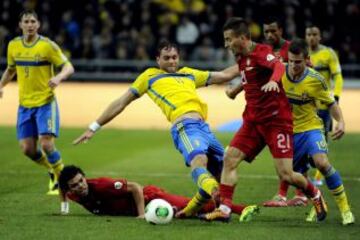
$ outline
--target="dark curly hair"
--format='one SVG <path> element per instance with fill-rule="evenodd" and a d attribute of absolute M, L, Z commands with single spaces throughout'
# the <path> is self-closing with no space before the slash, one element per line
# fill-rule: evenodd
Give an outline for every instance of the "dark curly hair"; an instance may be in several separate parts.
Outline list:
<path fill-rule="evenodd" d="M 59 178 L 59 184 L 60 190 L 64 193 L 66 193 L 69 189 L 68 185 L 68 181 L 73 178 L 79 173 L 85 176 L 85 175 L 81 168 L 78 167 L 73 165 L 68 165 L 70 166 L 65 166 L 63 170 L 61 172 Z"/>

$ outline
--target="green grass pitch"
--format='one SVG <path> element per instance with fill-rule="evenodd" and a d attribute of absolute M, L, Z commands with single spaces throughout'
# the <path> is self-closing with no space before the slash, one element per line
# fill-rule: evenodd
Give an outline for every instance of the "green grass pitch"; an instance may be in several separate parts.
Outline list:
<path fill-rule="evenodd" d="M 195 219 L 187 220 L 174 220 L 167 226 L 153 226 L 144 221 L 129 217 L 99 217 L 93 215 L 74 203 L 70 205 L 70 216 L 59 216 L 59 203 L 56 197 L 46 196 L 48 178 L 44 169 L 37 166 L 21 154 L 15 135 L 15 128 L 0 127 L 0 239 L 187 239 L 303 239 L 359 239 L 360 229 L 358 224 L 346 227 L 342 226 L 339 213 L 330 194 L 325 187 L 321 187 L 330 207 L 329 215 L 325 222 L 318 224 L 308 224 L 304 220 L 310 208 L 261 208 L 261 213 L 250 223 L 239 223 L 235 214 L 229 224 L 219 223 L 206 223 Z M 144 184 L 154 184 L 164 188 L 170 192 L 190 196 L 196 191 L 191 179 L 189 169 L 185 167 L 181 155 L 174 149 L 169 131 L 133 130 L 119 130 L 103 129 L 88 143 L 76 147 L 71 145 L 72 140 L 82 133 L 82 129 L 62 129 L 60 137 L 57 141 L 57 147 L 61 152 L 65 162 L 81 166 L 89 177 L 109 176 L 114 177 L 122 177 Z M 260 203 L 272 197 L 277 189 L 277 178 L 275 174 L 273 163 L 266 149 L 253 164 L 241 163 L 238 171 L 240 176 L 235 195 L 235 202 L 252 203 Z M 341 173 L 355 217 L 360 217 L 360 180 L 359 163 L 360 134 L 347 134 L 340 142 L 330 142 L 330 157 L 333 164 Z M 232 134 L 215 133 L 225 145 L 230 141 Z"/>

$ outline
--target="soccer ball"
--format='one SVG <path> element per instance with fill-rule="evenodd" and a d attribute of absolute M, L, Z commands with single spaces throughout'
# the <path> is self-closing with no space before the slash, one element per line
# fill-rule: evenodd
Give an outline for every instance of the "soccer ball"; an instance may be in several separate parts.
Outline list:
<path fill-rule="evenodd" d="M 172 220 L 174 212 L 172 206 L 166 201 L 162 199 L 154 199 L 148 203 L 145 209 L 145 220 L 150 223 L 153 224 L 166 224 L 170 222 Z"/>

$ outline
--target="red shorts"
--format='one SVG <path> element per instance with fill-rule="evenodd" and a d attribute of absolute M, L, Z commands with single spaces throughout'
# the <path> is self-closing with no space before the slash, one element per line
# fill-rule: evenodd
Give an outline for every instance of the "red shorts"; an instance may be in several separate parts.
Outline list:
<path fill-rule="evenodd" d="M 171 194 L 162 189 L 158 187 L 153 185 L 148 185 L 150 186 L 145 186 L 143 189 L 145 204 L 149 202 L 154 199 L 158 199 L 159 198 L 165 200 L 178 209 L 183 209 L 187 204 L 190 200 L 190 198 L 184 197 L 179 195 Z"/>
<path fill-rule="evenodd" d="M 293 158 L 293 127 L 291 122 L 288 123 L 283 121 L 281 125 L 276 121 L 272 120 L 266 123 L 257 123 L 246 121 L 244 121 L 243 125 L 238 131 L 235 135 L 230 143 L 230 146 L 237 148 L 243 152 L 246 156 L 246 161 L 251 162 L 262 150 L 267 144 L 271 153 L 274 158 Z"/>
<path fill-rule="evenodd" d="M 159 198 L 164 191 L 164 190 L 156 186 L 152 185 L 148 185 L 143 188 L 144 198 L 144 199 L 146 203 L 149 202 L 154 199 Z"/>

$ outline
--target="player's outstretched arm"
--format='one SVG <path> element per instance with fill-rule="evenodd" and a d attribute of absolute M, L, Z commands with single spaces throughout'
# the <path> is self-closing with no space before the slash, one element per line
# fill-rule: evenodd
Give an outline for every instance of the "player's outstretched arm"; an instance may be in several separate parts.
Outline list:
<path fill-rule="evenodd" d="M 137 99 L 137 97 L 134 93 L 129 90 L 127 92 L 122 95 L 122 96 L 111 103 L 101 115 L 97 120 L 89 125 L 89 129 L 85 131 L 82 135 L 73 141 L 73 144 L 76 145 L 80 143 L 86 143 L 95 133 L 98 130 L 104 125 L 110 121 L 122 112 L 130 103 L 136 99 Z"/>
<path fill-rule="evenodd" d="M 279 84 L 278 84 L 281 80 L 282 77 L 285 72 L 285 66 L 280 61 L 276 61 L 273 66 L 273 73 L 270 78 L 270 81 L 265 84 L 261 87 L 261 90 L 265 92 L 275 91 L 278 92 L 280 91 Z"/>
<path fill-rule="evenodd" d="M 331 115 L 337 122 L 333 132 L 331 136 L 333 140 L 337 140 L 341 138 L 344 135 L 345 131 L 345 122 L 342 113 L 341 109 L 337 103 L 334 103 L 334 104 L 330 106 L 330 113 Z"/>
<path fill-rule="evenodd" d="M 209 85 L 214 84 L 219 84 L 223 83 L 228 82 L 237 77 L 240 76 L 240 71 L 239 73 L 238 65 L 234 65 L 234 66 L 229 67 L 221 71 L 211 72 L 211 77 L 209 81 L 208 82 Z"/>
<path fill-rule="evenodd" d="M 0 83 L 0 98 L 2 98 L 3 94 L 3 89 L 13 78 L 15 76 L 16 70 L 15 68 L 11 68 L 7 67 L 1 78 Z"/>
<path fill-rule="evenodd" d="M 143 192 L 143 189 L 141 185 L 135 182 L 129 182 L 128 181 L 127 186 L 128 191 L 132 193 L 137 209 L 138 214 L 138 218 L 144 218 L 145 210 L 145 204 Z"/>
<path fill-rule="evenodd" d="M 55 88 L 64 80 L 70 77 L 74 72 L 74 68 L 70 62 L 67 62 L 62 68 L 60 72 L 49 80 L 49 87 L 54 89 Z"/>

